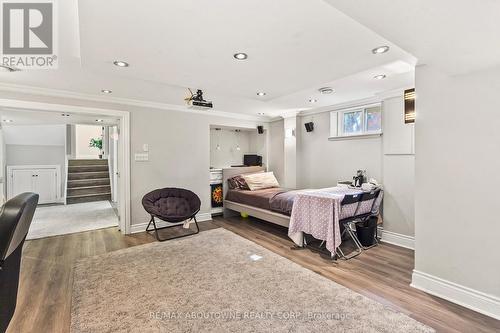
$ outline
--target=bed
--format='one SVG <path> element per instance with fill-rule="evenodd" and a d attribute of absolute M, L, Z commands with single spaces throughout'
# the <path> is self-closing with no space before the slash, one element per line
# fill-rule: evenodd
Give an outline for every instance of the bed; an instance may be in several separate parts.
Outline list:
<path fill-rule="evenodd" d="M 228 189 L 228 179 L 238 175 L 266 171 L 265 167 L 253 166 L 251 167 L 246 167 L 224 168 L 223 173 L 224 213 L 224 217 L 234 216 L 235 212 L 240 213 L 244 212 L 251 216 L 273 223 L 283 226 L 288 227 L 290 220 L 290 215 L 279 211 L 272 211 L 270 204 L 270 199 L 277 195 L 288 192 L 285 188 L 276 188 L 254 191 L 250 191 L 234 189 Z"/>
<path fill-rule="evenodd" d="M 310 192 L 325 191 L 341 192 L 345 194 L 362 193 L 361 189 L 350 189 L 340 190 L 336 187 L 332 188 L 318 189 L 305 189 L 299 190 L 277 187 L 251 191 L 250 190 L 232 189 L 228 187 L 228 179 L 238 175 L 255 173 L 259 172 L 266 171 L 264 167 L 237 167 L 233 168 L 223 169 L 223 187 L 225 215 L 231 215 L 231 211 L 248 213 L 248 215 L 285 226 L 288 226 L 289 221 L 292 211 L 294 199 L 299 194 Z M 277 216 L 280 220 L 276 221 Z M 268 218 L 265 217 L 268 213 Z"/>
<path fill-rule="evenodd" d="M 363 219 L 373 215 L 377 215 L 384 192 L 379 188 L 364 192 L 359 188 L 351 188 L 343 186 L 319 189 L 293 190 L 278 187 L 274 187 L 261 189 L 245 190 L 238 187 L 233 178 L 237 176 L 265 171 L 265 168 L 253 167 L 252 169 L 240 168 L 223 169 L 224 193 L 224 216 L 232 216 L 235 212 L 244 213 L 263 220 L 289 228 L 289 237 L 299 246 L 303 246 L 303 234 L 307 233 L 321 240 L 326 240 L 326 245 L 332 255 L 341 242 L 341 230 L 343 226 L 357 219 Z M 245 177 L 246 181 L 254 176 Z M 234 186 L 229 186 L 230 182 Z"/>

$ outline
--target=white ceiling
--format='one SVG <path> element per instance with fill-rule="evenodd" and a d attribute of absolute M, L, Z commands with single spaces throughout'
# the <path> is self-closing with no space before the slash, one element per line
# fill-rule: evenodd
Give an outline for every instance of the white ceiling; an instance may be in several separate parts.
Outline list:
<path fill-rule="evenodd" d="M 212 0 L 209 4 L 201 0 L 138 1 L 126 0 L 66 0 L 59 3 L 59 70 L 0 72 L 0 90 L 2 84 L 18 84 L 80 93 L 116 101 L 115 98 L 147 101 L 178 105 L 183 105 L 187 87 L 204 89 L 206 98 L 212 100 L 217 110 L 238 113 L 275 115 L 290 109 L 306 109 L 370 97 L 387 90 L 413 85 L 413 69 L 418 59 L 322 0 L 252 0 Z M 389 53 L 373 56 L 371 49 L 380 45 L 392 46 Z M 319 95 L 317 89 L 323 86 L 332 86 L 337 92 L 331 95 Z M 118 58 L 131 63 L 129 68 L 118 68 L 111 63 Z M 237 61 L 231 56 L 236 52 L 246 52 L 250 57 L 245 61 Z M 388 77 L 383 80 L 374 80 L 372 76 L 383 73 Z M 310 105 L 307 100 L 313 96 L 320 101 L 315 105 Z M 100 89 L 112 89 L 114 94 L 102 95 Z M 256 96 L 256 91 L 264 91 L 268 94 L 264 98 Z"/>
<path fill-rule="evenodd" d="M 500 45 L 499 41 L 500 23 L 500 0 L 482 0 L 478 1 L 462 0 L 422 0 L 418 1 L 410 0 L 325 0 L 330 4 L 369 28 L 395 43 L 418 58 L 420 64 L 435 65 L 450 74 L 461 74 L 500 65 Z"/>
<path fill-rule="evenodd" d="M 294 109 L 298 111 L 307 110 L 369 98 L 381 93 L 403 88 L 411 88 L 414 84 L 414 67 L 402 61 L 397 61 L 383 65 L 375 67 L 337 80 L 319 85 L 315 88 L 326 87 L 332 87 L 336 92 L 332 94 L 321 94 L 318 90 L 309 88 L 274 100 L 271 103 L 276 106 L 276 111 L 270 115 L 279 115 L 283 108 L 290 110 Z M 382 73 L 388 77 L 382 80 L 374 80 L 373 77 Z M 308 102 L 311 98 L 318 102 L 312 103 Z"/>
<path fill-rule="evenodd" d="M 103 115 L 95 115 L 75 114 L 70 112 L 64 113 L 70 116 L 66 116 L 59 112 L 41 111 L 33 111 L 22 109 L 16 109 L 4 108 L 0 110 L 0 119 L 2 127 L 9 127 L 29 125 L 51 125 L 74 124 L 106 126 L 111 125 L 119 125 L 119 119 Z M 98 122 L 97 120 L 103 120 Z"/>
<path fill-rule="evenodd" d="M 396 60 L 414 61 L 412 57 L 394 46 L 391 52 L 383 56 L 376 57 L 371 53 L 372 47 L 390 43 L 321 0 L 256 0 L 250 1 L 236 0 L 211 0 L 208 8 L 206 2 L 198 0 L 160 1 L 154 3 L 153 8 L 135 0 L 86 0 L 79 3 L 81 50 L 82 66 L 92 71 L 166 85 L 198 88 L 253 99 L 267 100 L 284 96 L 322 82 L 330 81 Z M 128 68 L 118 68 L 109 65 L 116 59 L 124 59 L 132 65 Z M 250 57 L 245 61 L 238 61 L 233 58 L 235 52 L 246 52 Z M 265 91 L 268 95 L 261 99 L 255 94 L 259 91 Z"/>

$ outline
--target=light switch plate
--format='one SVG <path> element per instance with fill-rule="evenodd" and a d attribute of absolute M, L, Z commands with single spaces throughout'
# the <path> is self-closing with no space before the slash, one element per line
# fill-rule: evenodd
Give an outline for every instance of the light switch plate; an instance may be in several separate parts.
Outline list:
<path fill-rule="evenodd" d="M 142 162 L 144 162 L 149 160 L 149 154 L 147 153 L 136 153 L 134 157 L 135 161 Z"/>

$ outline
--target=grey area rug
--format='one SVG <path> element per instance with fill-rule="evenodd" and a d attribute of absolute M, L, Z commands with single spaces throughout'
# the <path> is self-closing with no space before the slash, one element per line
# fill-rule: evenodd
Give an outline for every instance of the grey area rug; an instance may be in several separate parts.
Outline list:
<path fill-rule="evenodd" d="M 28 240 L 52 236 L 81 232 L 85 231 L 118 226 L 119 222 L 117 217 L 109 201 L 99 201 L 66 205 L 37 206 L 34 217 L 27 236 Z"/>
<path fill-rule="evenodd" d="M 159 243 L 152 243 L 81 260 L 76 263 L 73 288 L 71 332 L 341 332 L 434 332 L 431 328 L 348 289 L 225 229 L 215 229 L 186 238 Z"/>

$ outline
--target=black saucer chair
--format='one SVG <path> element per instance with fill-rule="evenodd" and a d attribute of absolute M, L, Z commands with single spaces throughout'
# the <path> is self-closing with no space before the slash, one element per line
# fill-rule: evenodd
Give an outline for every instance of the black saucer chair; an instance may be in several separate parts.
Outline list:
<path fill-rule="evenodd" d="M 36 208 L 39 198 L 38 194 L 30 193 L 23 193 L 6 202 L 0 214 L 0 332 L 5 332 L 14 314 L 16 308 L 22 248 Z"/>
<path fill-rule="evenodd" d="M 190 190 L 178 188 L 164 188 L 155 190 L 147 194 L 143 197 L 142 202 L 144 209 L 151 215 L 151 219 L 146 229 L 147 232 L 154 231 L 157 240 L 162 241 L 174 239 L 196 234 L 200 231 L 196 219 L 195 215 L 199 212 L 201 204 L 200 198 Z M 178 236 L 162 239 L 159 237 L 158 230 L 181 226 L 179 223 L 187 220 L 194 220 L 196 231 Z M 156 224 L 155 218 L 176 225 L 167 226 L 158 228 Z M 154 226 L 150 229 L 151 224 Z"/>

